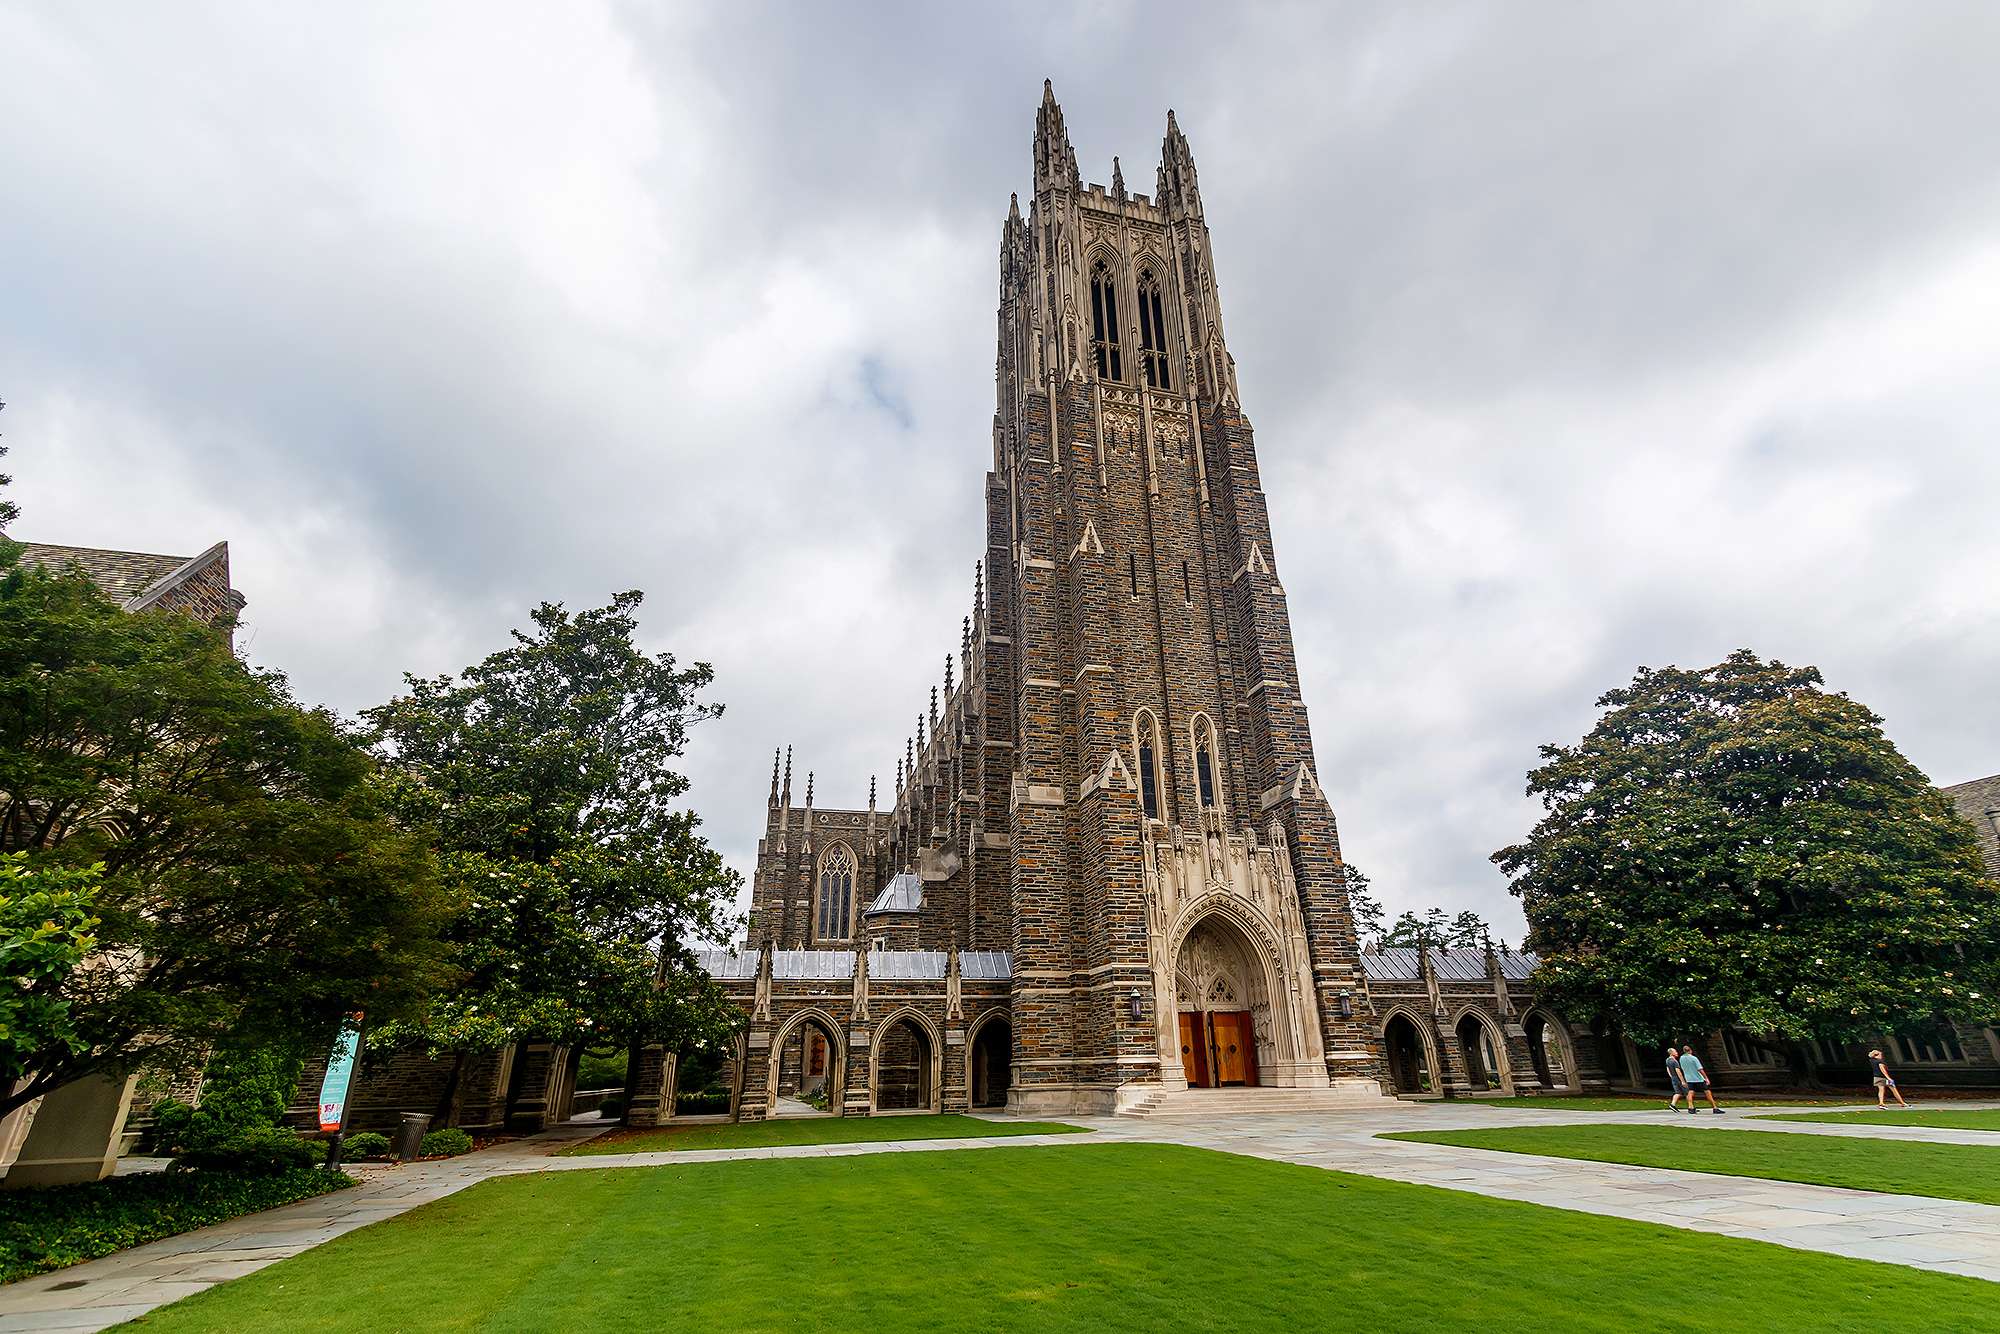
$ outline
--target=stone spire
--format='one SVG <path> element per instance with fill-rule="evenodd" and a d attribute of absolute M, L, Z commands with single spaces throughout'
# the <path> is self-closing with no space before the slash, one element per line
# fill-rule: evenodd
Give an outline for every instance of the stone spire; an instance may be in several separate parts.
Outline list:
<path fill-rule="evenodd" d="M 774 810 L 778 805 L 780 792 L 779 785 L 779 773 L 780 751 L 774 747 L 774 757 L 773 772 L 769 804 Z"/>
<path fill-rule="evenodd" d="M 1036 190 L 1080 188 L 1080 181 L 1074 152 L 1067 137 L 1061 109 L 1053 96 L 1052 81 L 1045 80 L 1044 98 L 1037 113 L 1035 151 Z"/>
<path fill-rule="evenodd" d="M 953 660 L 948 654 L 944 661 L 944 688 L 945 696 L 948 702 L 951 694 L 953 679 Z"/>
<path fill-rule="evenodd" d="M 1125 202 L 1129 198 L 1125 185 L 1119 158 L 1114 155 L 1114 168 L 1111 194 L 1113 199 L 1120 202 Z"/>
<path fill-rule="evenodd" d="M 1155 203 L 1174 217 L 1199 220 L 1202 215 L 1195 165 L 1188 142 L 1178 127 L 1172 110 L 1168 114 L 1166 135 L 1163 140 L 1162 160 L 1158 173 Z"/>
<path fill-rule="evenodd" d="M 789 827 L 789 820 L 791 785 L 791 748 L 786 746 L 781 804 L 782 818 L 781 822 L 784 826 Z"/>

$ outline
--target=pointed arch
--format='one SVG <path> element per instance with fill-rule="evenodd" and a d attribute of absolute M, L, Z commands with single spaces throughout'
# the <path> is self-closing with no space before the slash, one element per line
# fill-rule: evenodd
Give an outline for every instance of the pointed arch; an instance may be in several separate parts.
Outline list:
<path fill-rule="evenodd" d="M 1148 387 L 1171 389 L 1171 375 L 1169 370 L 1164 306 L 1161 297 L 1165 267 L 1156 257 L 1142 255 L 1139 262 L 1135 293 L 1140 339 L 1140 357 L 1142 373 Z"/>
<path fill-rule="evenodd" d="M 1150 709 L 1142 708 L 1134 714 L 1132 724 L 1134 753 L 1138 760 L 1137 773 L 1143 812 L 1148 820 L 1166 822 L 1164 770 L 1164 737 L 1157 719 Z"/>
<path fill-rule="evenodd" d="M 1389 1063 L 1389 1082 L 1397 1092 L 1442 1094 L 1443 1078 L 1439 1043 L 1430 1016 L 1410 1005 L 1394 1003 L 1379 1014 L 1375 1032 L 1381 1042 Z M 1421 1059 L 1431 1087 L 1424 1091 L 1414 1069 L 1406 1075 L 1397 1067 L 1401 1054 L 1393 1038 L 1392 1029 L 1398 1021 L 1406 1023 L 1413 1032 L 1416 1045 L 1414 1055 Z"/>
<path fill-rule="evenodd" d="M 1463 1046 L 1474 1024 L 1491 1053 L 1491 1070 L 1486 1070 L 1487 1054 L 1476 1050 L 1468 1054 L 1465 1061 L 1468 1080 L 1481 1071 L 1494 1075 L 1497 1081 L 1494 1085 L 1501 1093 L 1512 1096 L 1515 1091 L 1511 1062 L 1507 1048 L 1505 1031 L 1495 1017 L 1479 1005 L 1462 1005 L 1448 1017 L 1450 1030 Z M 1474 1080 L 1473 1092 L 1487 1092 L 1487 1083 Z M 1479 1064 L 1479 1070 L 1474 1069 L 1475 1058 Z"/>
<path fill-rule="evenodd" d="M 1089 274 L 1092 363 L 1098 378 L 1118 382 L 1123 381 L 1117 298 L 1118 270 L 1115 259 L 1106 252 L 1098 252 L 1089 258 Z"/>
<path fill-rule="evenodd" d="M 776 1110 L 781 1073 L 782 1055 L 785 1045 L 800 1026 L 810 1023 L 822 1029 L 829 1041 L 827 1083 L 829 1106 L 837 1110 L 842 1108 L 845 1090 L 847 1065 L 842 1026 L 832 1013 L 820 1006 L 813 1006 L 798 1011 L 787 1017 L 774 1034 L 767 1055 L 768 1066 L 763 1094 L 765 1118 Z"/>
<path fill-rule="evenodd" d="M 854 893 L 860 864 L 851 846 L 843 840 L 826 845 L 819 860 L 816 881 L 817 885 L 816 940 L 845 941 L 851 939 L 854 916 Z"/>
<path fill-rule="evenodd" d="M 1218 729 L 1205 712 L 1196 712 L 1190 722 L 1189 736 L 1194 764 L 1198 805 L 1203 811 L 1214 810 L 1220 815 L 1226 814 L 1227 802 L 1225 797 Z"/>
<path fill-rule="evenodd" d="M 909 1024 L 924 1040 L 925 1049 L 921 1056 L 923 1078 L 919 1085 L 919 1109 L 942 1112 L 943 1035 L 935 1023 L 920 1009 L 907 1004 L 898 1007 L 887 1014 L 872 1031 L 869 1052 L 869 1106 L 871 1113 L 881 1109 L 881 1077 L 885 1042 L 898 1025 Z"/>

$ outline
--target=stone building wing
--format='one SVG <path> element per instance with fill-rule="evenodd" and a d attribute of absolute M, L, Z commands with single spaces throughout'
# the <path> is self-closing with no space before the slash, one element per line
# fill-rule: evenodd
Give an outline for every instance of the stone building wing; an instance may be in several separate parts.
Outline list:
<path fill-rule="evenodd" d="M 1941 789 L 1953 800 L 1962 816 L 1972 823 L 1978 836 L 1989 874 L 2000 879 L 2000 774 L 1947 787 Z"/>
<path fill-rule="evenodd" d="M 73 565 L 80 567 L 105 593 L 119 601 L 126 612 L 138 612 L 158 607 L 187 614 L 204 621 L 238 614 L 248 602 L 230 583 L 228 543 L 223 540 L 195 557 L 38 543 L 22 543 L 21 565 L 58 570 Z"/>

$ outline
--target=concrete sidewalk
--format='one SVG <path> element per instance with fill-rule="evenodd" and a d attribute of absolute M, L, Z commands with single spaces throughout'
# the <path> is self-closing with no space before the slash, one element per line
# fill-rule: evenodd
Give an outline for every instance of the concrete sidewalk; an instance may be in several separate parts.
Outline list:
<path fill-rule="evenodd" d="M 1699 1118 L 1637 1112 L 1527 1111 L 1469 1104 L 1391 1104 L 1378 1110 L 1306 1115 L 1255 1115 L 1172 1121 L 1069 1117 L 1096 1134 L 1012 1136 L 563 1157 L 549 1155 L 614 1128 L 614 1123 L 574 1123 L 533 1137 L 438 1163 L 368 1170 L 356 1188 L 167 1239 L 0 1288 L 0 1333 L 100 1330 L 489 1178 L 543 1171 L 576 1171 L 741 1160 L 1058 1146 L 1111 1142 L 1179 1144 L 1769 1242 L 1801 1249 L 2000 1281 L 2000 1207 L 1808 1185 L 1379 1139 L 1382 1133 L 1560 1124 L 1662 1124 L 1689 1134 L 1717 1130 L 2000 1145 L 2000 1134 L 1916 1127 L 1832 1125 L 1758 1120 L 1753 1110 Z"/>

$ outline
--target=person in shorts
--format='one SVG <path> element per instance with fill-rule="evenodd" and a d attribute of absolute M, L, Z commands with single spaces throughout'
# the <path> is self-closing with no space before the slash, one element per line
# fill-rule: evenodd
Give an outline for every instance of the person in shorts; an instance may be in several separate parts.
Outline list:
<path fill-rule="evenodd" d="M 1716 1104 L 1705 1068 L 1691 1046 L 1685 1046 L 1679 1060 L 1687 1089 L 1690 1114 L 1699 1114 L 1695 1102 L 1697 1094 L 1706 1094 L 1712 1112 L 1722 1115 L 1722 1110 Z"/>
<path fill-rule="evenodd" d="M 1878 1108 L 1886 1108 L 1886 1094 L 1893 1092 L 1901 1106 L 1906 1108 L 1910 1105 L 1902 1098 L 1895 1081 L 1888 1071 L 1881 1050 L 1873 1049 L 1868 1054 L 1869 1067 L 1873 1083 L 1878 1095 Z"/>
<path fill-rule="evenodd" d="M 1671 1096 L 1665 1108 L 1671 1112 L 1677 1111 L 1679 1100 L 1688 1091 L 1679 1061 L 1677 1048 L 1669 1046 L 1665 1053 L 1665 1069 L 1669 1080 Z"/>

